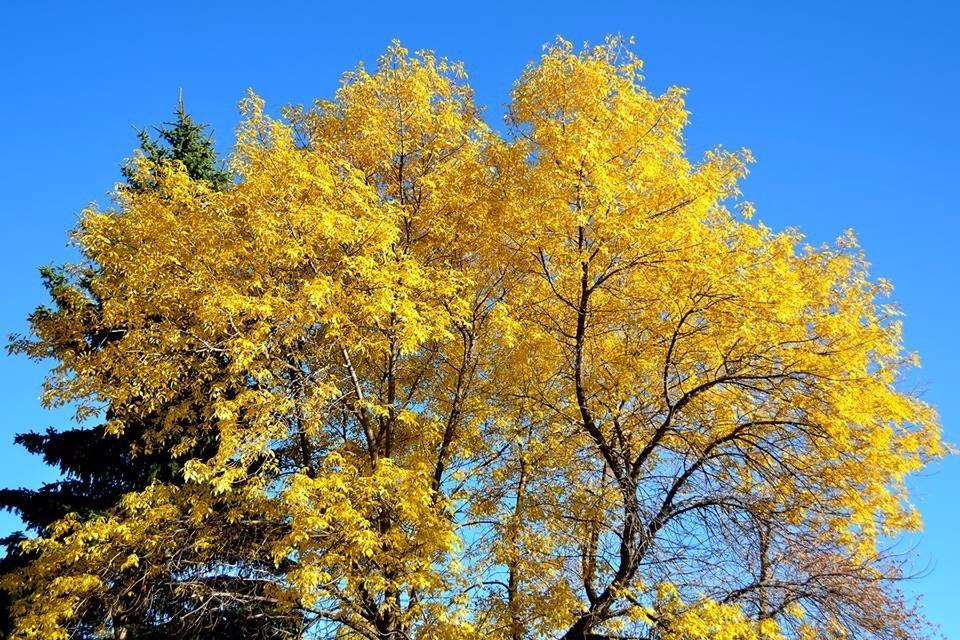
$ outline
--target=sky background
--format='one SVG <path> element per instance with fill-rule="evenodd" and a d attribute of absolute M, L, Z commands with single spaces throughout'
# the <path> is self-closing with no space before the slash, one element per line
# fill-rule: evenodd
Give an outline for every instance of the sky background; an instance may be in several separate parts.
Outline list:
<path fill-rule="evenodd" d="M 182 87 L 189 112 L 213 128 L 219 151 L 228 153 L 238 119 L 237 102 L 250 87 L 266 99 L 270 110 L 332 96 L 341 75 L 362 60 L 371 67 L 392 38 L 463 61 L 490 124 L 500 126 L 512 81 L 556 34 L 580 44 L 613 33 L 636 36 L 635 52 L 646 61 L 647 86 L 657 93 L 674 84 L 689 88 L 689 149 L 695 157 L 714 145 L 751 148 L 758 160 L 742 189 L 757 206 L 757 218 L 775 229 L 797 227 L 814 243 L 832 240 L 846 228 L 854 228 L 877 276 L 891 279 L 904 312 L 906 346 L 921 353 L 923 366 L 909 381 L 941 412 L 946 440 L 960 444 L 958 313 L 960 269 L 957 265 L 960 126 L 960 9 L 952 2 L 703 2 L 471 3 L 281 2 L 31 2 L 7 0 L 0 5 L 0 254 L 5 282 L 0 314 L 1 334 L 25 331 L 27 313 L 45 300 L 36 267 L 71 259 L 66 236 L 85 204 L 108 201 L 107 192 L 120 177 L 118 167 L 136 146 L 135 129 L 169 120 Z M 960 455 L 934 466 L 912 482 L 914 499 L 925 516 L 925 532 L 913 540 L 920 577 L 905 586 L 910 593 L 922 594 L 928 615 L 948 638 L 960 638 L 960 543 Z M 0 486 L 34 486 L 54 476 L 41 462 L 11 444 L 15 432 L 69 424 L 69 413 L 42 411 L 37 398 L 46 367 L 19 357 L 0 357 Z M 0 513 L 0 536 L 18 527 L 16 518 Z"/>

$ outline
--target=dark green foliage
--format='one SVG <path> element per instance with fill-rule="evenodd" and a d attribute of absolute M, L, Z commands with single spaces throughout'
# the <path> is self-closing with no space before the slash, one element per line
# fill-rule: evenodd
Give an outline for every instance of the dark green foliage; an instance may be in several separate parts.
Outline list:
<path fill-rule="evenodd" d="M 191 178 L 209 182 L 215 189 L 220 190 L 227 188 L 232 180 L 229 172 L 220 167 L 211 137 L 206 134 L 206 125 L 195 122 L 185 110 L 182 95 L 175 113 L 175 121 L 154 129 L 159 137 L 153 140 L 145 130 L 138 131 L 140 150 L 147 159 L 158 165 L 172 161 L 179 161 L 184 165 Z M 136 189 L 152 188 L 152 184 L 144 184 L 132 166 L 123 166 L 122 172 L 130 187 Z"/>
<path fill-rule="evenodd" d="M 171 457 L 166 453 L 146 453 L 138 450 L 144 432 L 156 426 L 155 422 L 162 418 L 158 413 L 139 424 L 132 424 L 119 436 L 107 435 L 104 425 L 18 434 L 13 441 L 31 453 L 42 457 L 46 464 L 58 469 L 60 478 L 37 489 L 0 488 L 0 508 L 16 513 L 29 531 L 41 534 L 48 525 L 70 513 L 76 513 L 82 520 L 103 515 L 116 504 L 124 494 L 144 489 L 155 480 L 174 484 L 180 481 L 183 460 Z M 99 321 L 101 305 L 83 274 L 73 277 L 67 268 L 44 267 L 40 270 L 42 280 L 51 300 L 51 305 L 38 307 L 32 317 L 67 315 L 82 328 L 75 339 L 61 341 L 54 349 L 60 351 L 90 352 L 98 350 L 123 335 L 123 328 L 103 329 Z M 13 572 L 31 560 L 20 551 L 18 542 L 25 537 L 19 532 L 0 540 L 0 544 L 6 547 L 5 554 L 0 560 L 0 573 Z M 9 595 L 0 590 L 0 637 L 5 637 L 10 630 Z M 217 441 L 210 436 L 192 450 L 189 457 L 208 457 L 214 453 Z M 11 343 L 12 351 L 29 341 L 21 339 Z M 77 638 L 95 637 L 79 628 Z M 112 417 L 108 408 L 106 418 Z M 138 637 L 128 635 L 128 640 Z"/>
<path fill-rule="evenodd" d="M 103 425 L 92 428 L 57 431 L 49 427 L 45 433 L 27 433 L 16 435 L 15 442 L 34 454 L 43 456 L 45 463 L 59 468 L 61 479 L 44 485 L 38 490 L 22 489 L 0 489 L 0 506 L 17 511 L 28 528 L 40 533 L 43 527 L 71 512 L 77 513 L 83 519 L 99 515 L 114 505 L 118 497 L 128 492 L 141 489 L 159 475 L 169 475 L 174 469 L 167 469 L 171 462 L 151 456 L 131 456 L 132 433 L 120 438 L 105 435 Z"/>

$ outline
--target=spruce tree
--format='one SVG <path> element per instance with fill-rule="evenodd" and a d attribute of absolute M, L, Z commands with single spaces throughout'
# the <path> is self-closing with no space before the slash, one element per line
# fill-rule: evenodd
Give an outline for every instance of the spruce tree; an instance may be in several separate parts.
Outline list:
<path fill-rule="evenodd" d="M 105 437 L 104 424 L 95 427 L 22 433 L 15 436 L 15 442 L 33 454 L 42 456 L 46 464 L 57 467 L 62 478 L 37 489 L 0 489 L 0 507 L 18 513 L 28 530 L 39 531 L 67 513 L 74 512 L 84 518 L 96 515 L 113 505 L 122 494 L 139 489 L 160 476 L 165 480 L 177 474 L 179 468 L 174 460 L 132 455 L 132 446 L 139 437 L 136 428 L 116 437 Z M 175 114 L 175 121 L 156 128 L 157 137 L 153 138 L 144 130 L 139 130 L 140 152 L 157 167 L 174 161 L 182 163 L 191 178 L 207 181 L 217 189 L 225 189 L 230 183 L 230 174 L 220 166 L 212 140 L 205 132 L 207 126 L 195 122 L 185 109 L 181 94 Z M 73 277 L 71 267 L 43 266 L 39 272 L 53 306 L 40 306 L 31 316 L 100 314 L 100 302 L 88 285 L 88 276 Z M 154 189 L 156 184 L 146 180 L 128 163 L 120 168 L 128 188 L 137 190 Z M 83 338 L 87 348 L 100 349 L 121 332 L 87 333 Z"/>
<path fill-rule="evenodd" d="M 20 433 L 13 441 L 58 470 L 59 479 L 36 488 L 0 488 L 0 507 L 18 515 L 26 528 L 0 539 L 6 553 L 0 557 L 0 575 L 16 570 L 31 559 L 19 550 L 27 532 L 42 533 L 47 526 L 71 512 L 84 520 L 107 513 L 126 493 L 142 490 L 155 480 L 167 483 L 181 483 L 181 458 L 169 454 L 138 451 L 143 433 L 162 420 L 162 408 L 152 419 L 128 427 L 121 435 L 108 435 L 105 428 L 111 413 L 108 407 L 103 425 Z M 178 161 L 192 179 L 208 181 L 217 191 L 229 187 L 232 175 L 222 168 L 205 125 L 195 122 L 185 109 L 181 93 L 174 121 L 155 128 L 156 137 L 152 137 L 144 130 L 138 130 L 139 152 L 156 167 Z M 263 616 L 247 615 L 243 608 L 224 609 L 218 619 L 207 621 L 201 630 L 170 629 L 166 619 L 130 621 L 125 631 L 127 640 L 144 640 L 171 637 L 201 638 L 274 637 L 272 630 L 263 628 Z M 40 307 L 30 316 L 74 316 L 82 326 L 96 325 L 82 318 L 101 314 L 101 302 L 89 285 L 89 276 L 69 267 L 44 266 L 39 270 L 51 303 Z M 122 327 L 114 331 L 86 331 L 76 344 L 65 344 L 57 348 L 98 350 L 123 333 Z M 129 162 L 120 168 L 128 189 L 139 191 L 157 189 L 156 182 Z M 0 637 L 7 637 L 10 625 L 10 595 L 0 590 Z M 161 607 L 171 620 L 191 606 L 173 596 Z M 195 445 L 187 458 L 210 456 L 215 450 L 216 442 L 212 437 Z M 256 588 L 248 584 L 233 584 L 235 590 Z M 91 620 L 91 638 L 98 622 Z"/>

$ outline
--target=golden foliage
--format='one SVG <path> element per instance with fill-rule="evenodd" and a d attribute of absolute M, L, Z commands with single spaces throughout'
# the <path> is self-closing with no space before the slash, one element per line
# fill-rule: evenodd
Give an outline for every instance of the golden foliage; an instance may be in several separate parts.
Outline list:
<path fill-rule="evenodd" d="M 643 88 L 639 62 L 619 38 L 579 52 L 561 39 L 525 70 L 513 91 L 505 137 L 483 124 L 459 65 L 392 45 L 374 70 L 348 73 L 335 98 L 272 120 L 255 94 L 246 99 L 232 163 L 237 183 L 219 193 L 174 167 L 142 166 L 159 181 L 157 191 L 118 191 L 115 210 L 86 210 L 75 234 L 97 301 L 81 294 L 71 308 L 33 315 L 34 341 L 20 345 L 28 354 L 58 359 L 44 395 L 48 404 L 77 403 L 87 413 L 109 405 L 114 433 L 151 415 L 164 419 L 138 446 L 186 453 L 196 441 L 215 433 L 219 451 L 211 459 L 186 461 L 183 486 L 152 485 L 100 519 L 62 521 L 27 546 L 38 558 L 5 586 L 18 592 L 18 638 L 67 638 L 77 618 L 100 611 L 105 634 L 149 606 L 136 590 L 191 589 L 202 606 L 208 576 L 271 565 L 275 578 L 258 596 L 344 638 L 498 638 L 639 636 L 661 638 L 903 637 L 915 631 L 910 613 L 890 613 L 898 567 L 883 556 L 888 540 L 920 525 L 903 480 L 944 451 L 934 410 L 896 385 L 915 357 L 903 351 L 896 309 L 884 302 L 890 285 L 873 280 L 851 234 L 833 246 L 807 247 L 795 231 L 776 233 L 729 211 L 751 155 L 715 149 L 696 164 L 686 157 L 682 132 L 688 118 L 681 88 L 656 97 Z M 120 333 L 120 339 L 92 345 L 91 330 Z"/>

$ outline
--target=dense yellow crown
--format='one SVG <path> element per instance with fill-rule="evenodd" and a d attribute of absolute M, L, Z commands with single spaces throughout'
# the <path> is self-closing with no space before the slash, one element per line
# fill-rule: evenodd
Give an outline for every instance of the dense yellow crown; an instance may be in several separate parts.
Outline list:
<path fill-rule="evenodd" d="M 914 357 L 903 351 L 896 309 L 882 302 L 890 286 L 867 278 L 867 266 L 851 235 L 831 247 L 806 247 L 796 232 L 775 233 L 730 211 L 750 153 L 712 150 L 697 164 L 684 155 L 684 90 L 652 95 L 641 84 L 640 63 L 619 38 L 579 51 L 560 40 L 524 71 L 514 88 L 504 135 L 483 124 L 459 65 L 393 45 L 374 69 L 348 73 L 334 99 L 270 119 L 259 97 L 247 97 L 232 164 L 237 183 L 222 193 L 189 178 L 180 166 L 149 167 L 161 185 L 153 192 L 118 191 L 115 209 L 85 211 L 75 235 L 97 302 L 77 289 L 75 306 L 34 316 L 32 354 L 57 358 L 45 395 L 48 404 L 79 403 L 83 415 L 109 407 L 113 432 L 157 416 L 138 449 L 186 452 L 212 433 L 220 444 L 213 458 L 185 460 L 185 482 L 130 494 L 111 513 L 85 522 L 69 516 L 26 545 L 37 560 L 5 583 L 20 594 L 17 638 L 68 639 L 78 620 L 98 615 L 106 637 L 145 604 L 138 594 L 165 587 L 212 597 L 204 575 L 262 567 L 270 582 L 258 596 L 338 638 L 539 638 L 543 637 L 762 638 L 910 634 L 912 621 L 887 583 L 898 570 L 883 558 L 886 542 L 920 523 L 906 496 L 904 477 L 944 451 L 934 410 L 894 385 Z M 103 345 L 89 343 L 92 328 L 123 335 Z"/>

